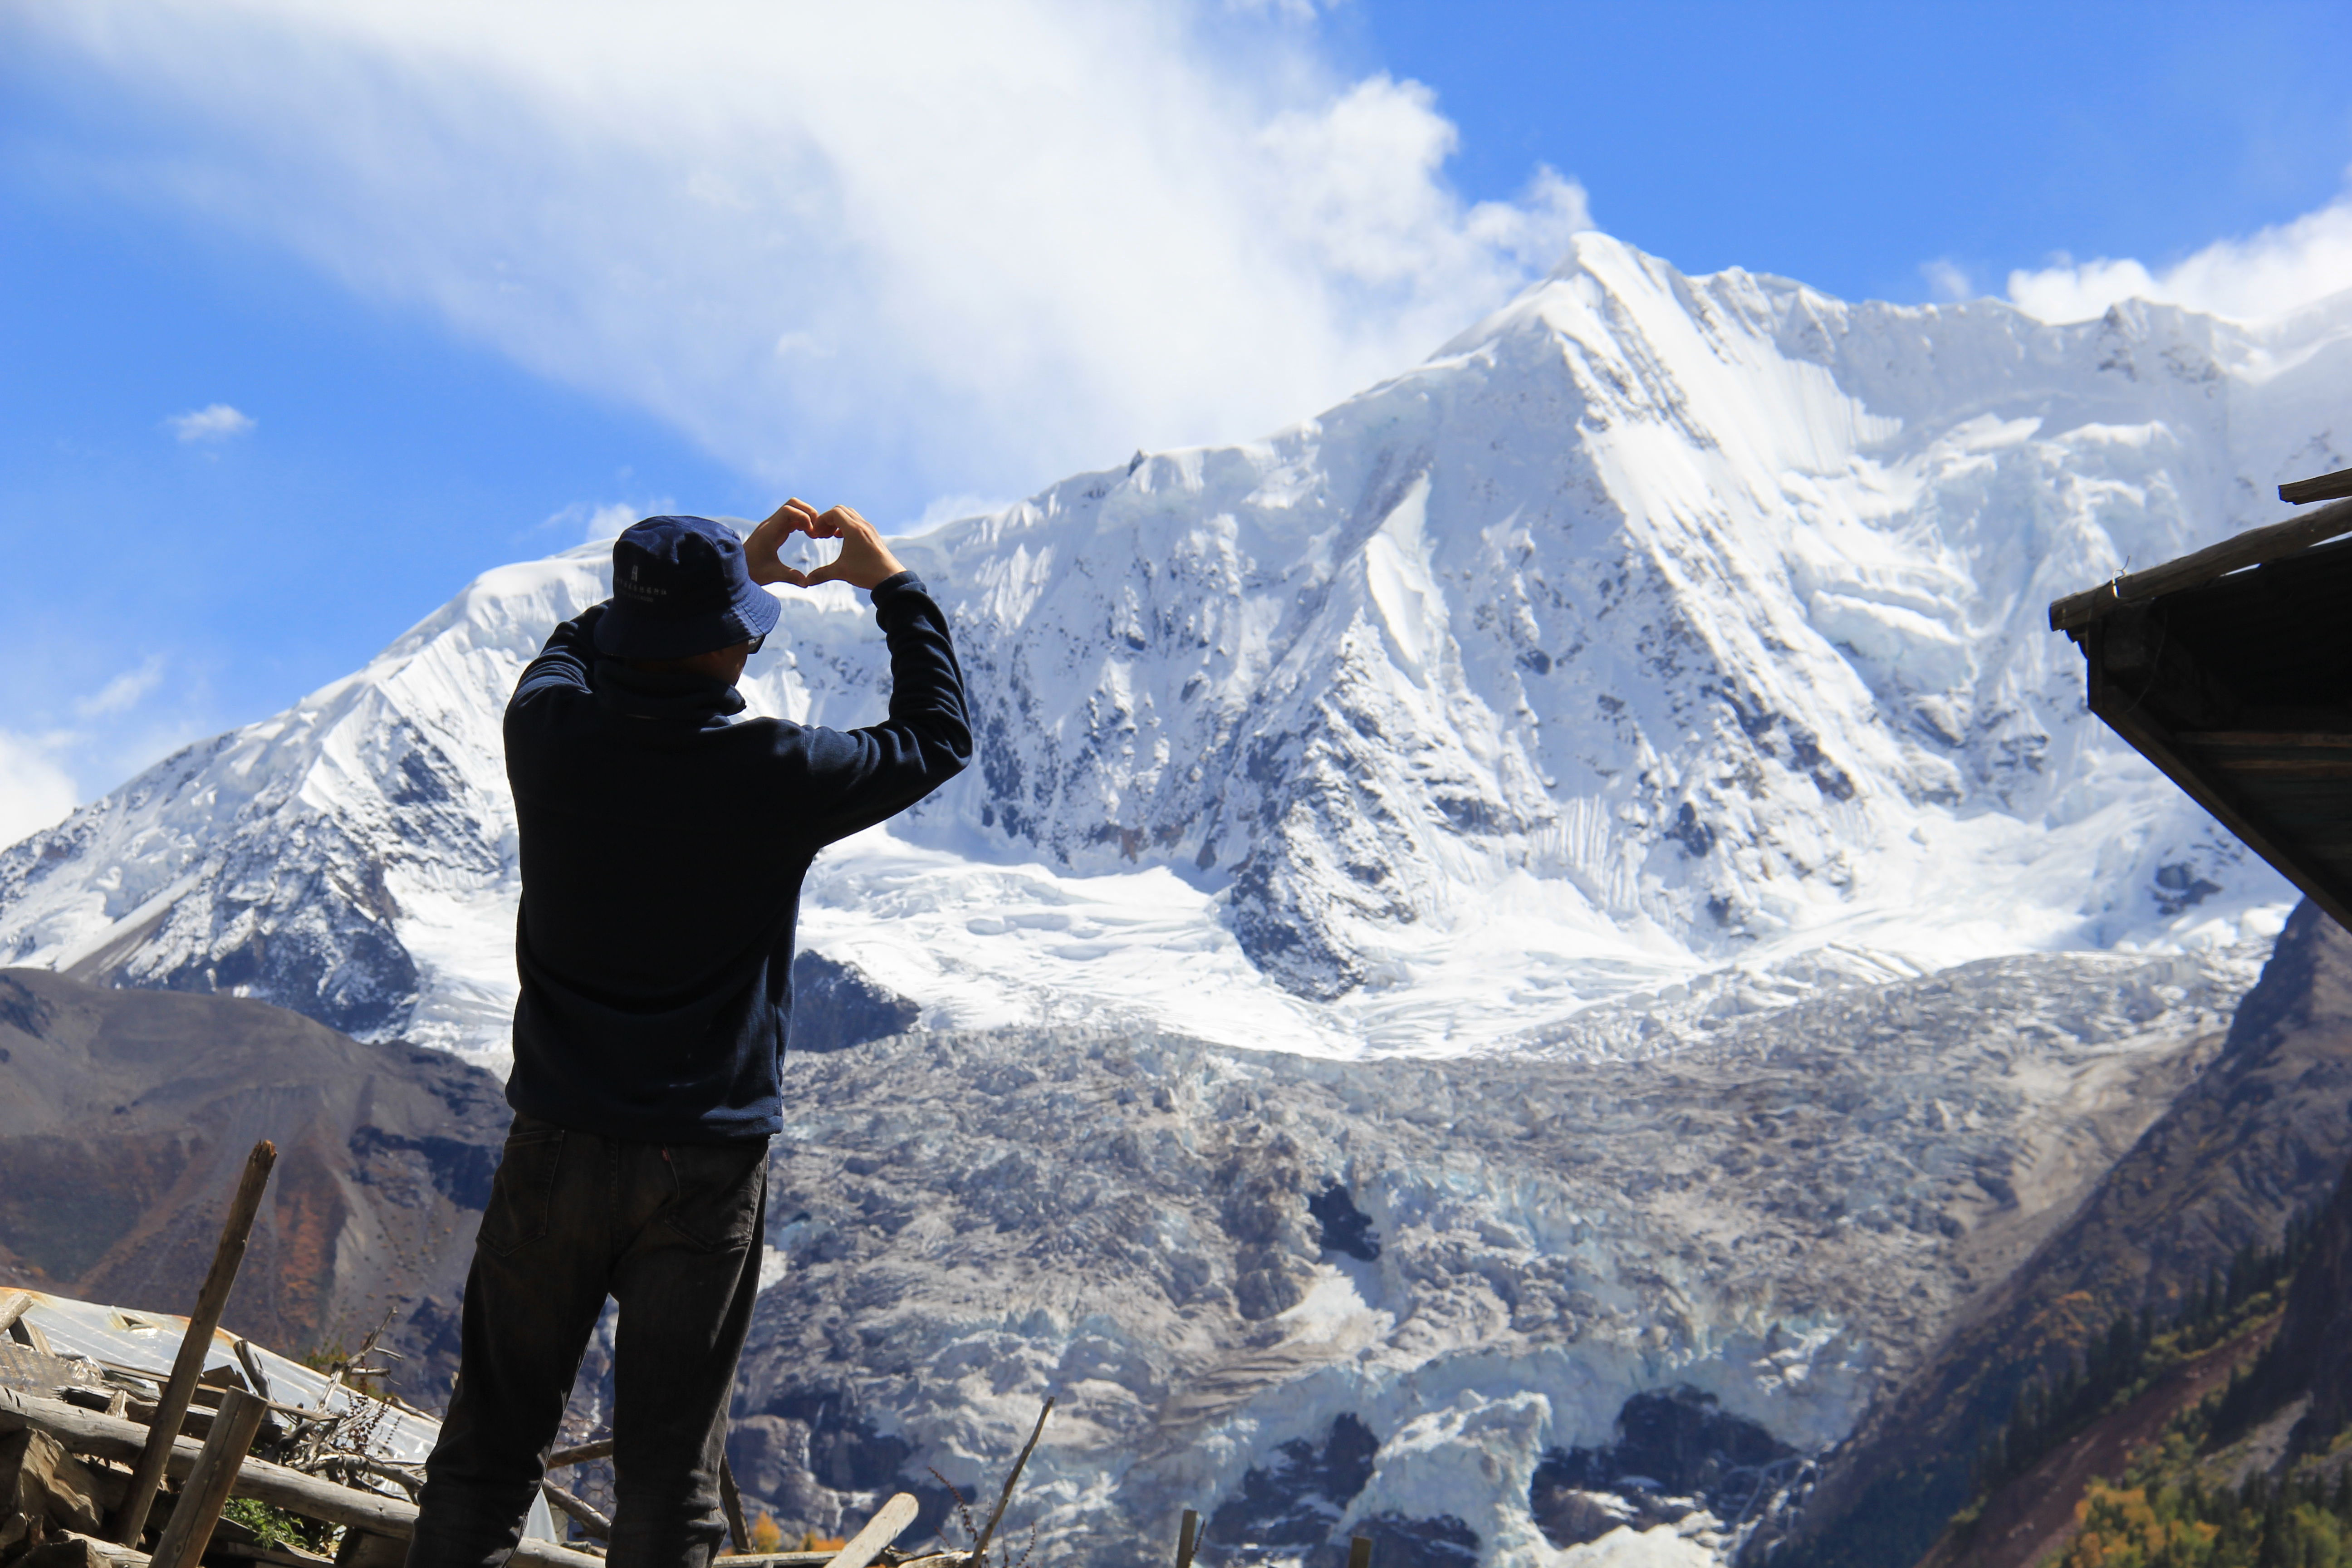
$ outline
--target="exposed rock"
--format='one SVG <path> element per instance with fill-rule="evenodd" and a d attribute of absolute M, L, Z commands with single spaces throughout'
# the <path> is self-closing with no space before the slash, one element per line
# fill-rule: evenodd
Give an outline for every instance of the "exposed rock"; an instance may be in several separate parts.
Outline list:
<path fill-rule="evenodd" d="M 920 1016 L 920 1005 L 881 986 L 856 967 L 805 948 L 795 955 L 792 967 L 793 1005 L 788 1048 L 798 1051 L 826 1053 L 914 1028 Z"/>

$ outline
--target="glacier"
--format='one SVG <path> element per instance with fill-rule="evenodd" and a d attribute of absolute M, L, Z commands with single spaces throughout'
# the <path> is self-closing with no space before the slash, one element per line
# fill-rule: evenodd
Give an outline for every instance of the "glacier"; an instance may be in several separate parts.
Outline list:
<path fill-rule="evenodd" d="M 2059 327 L 1992 301 L 1916 307 L 1841 302 L 1789 281 L 1735 270 L 1696 279 L 1603 235 L 1585 234 L 1558 271 L 1411 370 L 1261 443 L 1150 454 L 903 542 L 954 616 L 980 722 L 977 766 L 919 811 L 826 855 L 809 886 L 804 942 L 921 1004 L 929 1028 L 1127 1022 L 1211 1041 L 1344 1057 L 1633 1047 L 1628 1030 L 1584 1026 L 1614 1008 L 1684 1039 L 1739 1011 L 2020 951 L 2240 949 L 2276 931 L 2289 890 L 2083 711 L 2078 656 L 2043 625 L 2048 599 L 2276 516 L 2275 481 L 2347 464 L 2329 423 L 2351 373 L 2352 298 L 2251 325 L 2140 303 Z M 185 750 L 0 855 L 0 958 L 115 982 L 261 995 L 362 1036 L 410 1037 L 497 1066 L 504 1058 L 516 859 L 496 724 L 506 690 L 549 626 L 607 592 L 602 547 L 488 572 L 362 668 L 273 717 Z M 744 684 L 755 710 L 842 725 L 879 715 L 880 646 L 860 597 L 841 587 L 783 595 L 784 622 Z"/>

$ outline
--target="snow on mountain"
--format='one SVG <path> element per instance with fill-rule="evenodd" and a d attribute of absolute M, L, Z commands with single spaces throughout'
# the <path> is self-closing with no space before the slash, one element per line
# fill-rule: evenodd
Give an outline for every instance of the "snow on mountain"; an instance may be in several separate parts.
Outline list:
<path fill-rule="evenodd" d="M 2082 710 L 2079 656 L 2043 624 L 2049 598 L 2278 516 L 2273 482 L 2347 464 L 2330 423 L 2352 378 L 2352 295 L 2253 327 L 2138 304 L 2082 325 L 2044 326 L 2003 305 L 1853 305 L 1739 270 L 1693 279 L 1604 236 L 1584 235 L 1561 269 L 1415 368 L 1260 444 L 1150 455 L 908 542 L 903 552 L 953 610 L 980 721 L 976 767 L 916 813 L 827 855 L 809 888 L 804 940 L 921 1003 L 933 1027 L 1118 1020 L 1322 1054 L 1456 1052 L 1569 1038 L 1593 1003 L 1680 994 L 1717 1012 L 2021 950 L 2234 945 L 2275 931 L 2288 890 Z M 496 724 L 508 689 L 550 626 L 607 591 L 601 547 L 488 573 L 367 666 L 272 718 L 184 751 L 0 856 L 0 958 L 126 984 L 257 994 L 350 1030 L 503 1055 L 516 861 Z M 882 653 L 861 595 L 797 592 L 745 688 L 756 710 L 841 725 L 878 716 Z"/>

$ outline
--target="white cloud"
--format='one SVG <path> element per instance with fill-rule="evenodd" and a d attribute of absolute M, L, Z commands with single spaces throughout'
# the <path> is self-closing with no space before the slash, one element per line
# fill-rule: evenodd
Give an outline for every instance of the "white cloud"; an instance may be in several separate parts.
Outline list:
<path fill-rule="evenodd" d="M 78 803 L 74 779 L 49 755 L 54 747 L 44 740 L 0 731 L 0 847 L 14 844 L 28 835 L 60 821 Z"/>
<path fill-rule="evenodd" d="M 2153 271 L 2137 259 L 2101 259 L 2077 264 L 2063 257 L 2047 269 L 2012 271 L 2007 287 L 2011 300 L 2032 316 L 2053 322 L 2092 319 L 2119 300 L 2135 298 L 2178 304 L 2219 316 L 2249 321 L 2278 316 L 2352 287 L 2352 194 L 2324 208 L 2243 238 L 2219 240 L 2173 265 Z"/>
<path fill-rule="evenodd" d="M 1580 189 L 1544 170 L 1517 202 L 1468 204 L 1441 176 L 1455 134 L 1424 88 L 1380 77 L 1352 83 L 1331 69 L 1303 5 L 1217 7 L 1189 0 L 923 0 L 877 6 L 788 7 L 728 0 L 647 7 L 623 0 L 146 0 L 19 8 L 20 34 L 111 73 L 154 126 L 154 154 L 126 153 L 102 170 L 292 247 L 370 296 L 423 306 L 541 374 L 647 408 L 746 470 L 779 485 L 854 450 L 907 509 L 942 490 L 1017 491 L 1134 449 L 1252 437 L 1310 413 L 1423 356 L 1556 260 L 1586 215 Z"/>
<path fill-rule="evenodd" d="M 1960 265 L 1948 258 L 1938 258 L 1920 266 L 1921 276 L 1934 297 L 1942 300 L 1958 302 L 1979 297 L 1979 293 L 1969 272 Z"/>
<path fill-rule="evenodd" d="M 541 526 L 564 530 L 578 529 L 581 542 L 593 543 L 613 539 L 643 517 L 674 512 L 677 503 L 666 496 L 642 506 L 626 500 L 604 503 L 573 502 L 551 514 Z"/>
<path fill-rule="evenodd" d="M 108 715 L 131 709 L 159 684 L 164 672 L 165 662 L 162 655 L 152 655 L 137 667 L 116 676 L 97 692 L 77 702 L 77 711 L 85 718 Z"/>
<path fill-rule="evenodd" d="M 245 434 L 256 427 L 257 421 L 228 404 L 215 403 L 198 410 L 168 416 L 164 422 L 182 442 L 216 441 Z"/>

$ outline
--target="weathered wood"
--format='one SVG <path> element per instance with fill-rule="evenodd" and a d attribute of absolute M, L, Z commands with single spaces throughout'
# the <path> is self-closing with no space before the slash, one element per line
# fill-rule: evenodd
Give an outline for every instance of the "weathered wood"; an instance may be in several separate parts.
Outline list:
<path fill-rule="evenodd" d="M 722 1453 L 719 1469 L 719 1478 L 723 1512 L 728 1524 L 732 1550 L 737 1555 L 750 1551 L 749 1531 L 742 1507 L 740 1494 L 731 1472 L 731 1468 Z"/>
<path fill-rule="evenodd" d="M 1199 1542 L 1199 1525 L 1200 1516 L 1197 1510 L 1188 1509 L 1182 1510 L 1180 1525 L 1180 1533 L 1176 1559 L 1176 1568 L 1191 1568 Z"/>
<path fill-rule="evenodd" d="M 50 1433 L 26 1430 L 0 1436 L 0 1552 L 14 1547 L 29 1535 L 37 1537 L 43 1520 L 58 1526 L 89 1531 L 100 1527 L 95 1479 L 89 1469 Z"/>
<path fill-rule="evenodd" d="M 1348 1561 L 1348 1568 L 1370 1568 L 1373 1542 L 1368 1538 L 1359 1536 L 1351 1538 Z"/>
<path fill-rule="evenodd" d="M 2299 505 L 2323 500 L 2352 496 L 2352 468 L 2299 480 L 2283 483 L 2277 487 L 2278 497 L 2284 503 Z"/>
<path fill-rule="evenodd" d="M 602 1542 L 610 1542 L 612 1521 L 585 1500 L 553 1482 L 542 1479 L 541 1490 L 551 1503 L 578 1522 L 591 1538 Z"/>
<path fill-rule="evenodd" d="M 34 1304 L 30 1293 L 19 1290 L 0 1293 L 0 1331 L 11 1331 L 24 1314 Z"/>
<path fill-rule="evenodd" d="M 242 1390 L 231 1389 L 226 1393 L 211 1432 L 206 1437 L 151 1555 L 152 1568 L 197 1568 L 268 1409 L 264 1401 Z"/>
<path fill-rule="evenodd" d="M 262 1459 L 247 1459 L 238 1473 L 231 1495 L 257 1499 L 301 1516 L 358 1531 L 404 1540 L 413 1533 L 418 1508 L 403 1500 L 341 1486 Z M 144 1450 L 150 1431 L 133 1423 L 88 1411 L 65 1403 L 0 1388 L 0 1433 L 32 1428 L 47 1431 L 73 1452 L 129 1464 Z M 510 1562 L 517 1565 L 547 1564 L 553 1568 L 594 1568 L 602 1560 L 549 1542 L 526 1540 L 518 1546 Z M 192 1471 L 202 1447 L 183 1437 L 173 1442 L 165 1473 L 177 1478 Z"/>
<path fill-rule="evenodd" d="M 1016 1484 L 1042 1434 L 1043 1428 L 1056 1401 L 1050 1395 L 1045 1400 L 1033 1431 L 1008 1476 L 992 1511 L 971 1551 L 972 1561 L 982 1568 L 985 1568 L 987 1549 L 1003 1515 Z"/>
<path fill-rule="evenodd" d="M 561 1468 L 604 1458 L 611 1455 L 614 1447 L 614 1439 L 604 1438 L 557 1450 L 551 1455 L 546 1463 L 548 1468 Z"/>
<path fill-rule="evenodd" d="M 2265 748 L 2352 749 L 2352 733 L 2329 731 L 2184 731 L 2177 737 L 2182 744 L 2200 749 Z"/>
<path fill-rule="evenodd" d="M 159 1402 L 159 1409 L 144 1451 L 139 1457 L 111 1533 L 118 1542 L 136 1546 L 144 1531 L 148 1515 L 231 1289 L 276 1157 L 275 1145 L 263 1139 L 251 1151 L 222 1229 L 215 1252 Z"/>
<path fill-rule="evenodd" d="M 2352 779 L 2352 758 L 2305 757 L 2212 758 L 2212 765 L 2224 775 L 2258 774 L 2274 778 Z"/>
<path fill-rule="evenodd" d="M 250 1344 L 241 1336 L 233 1341 L 233 1350 L 247 1378 L 252 1391 L 265 1401 L 274 1402 L 274 1396 L 268 1381 Z"/>
<path fill-rule="evenodd" d="M 920 1507 L 914 1496 L 903 1492 L 893 1495 L 844 1546 L 827 1561 L 826 1568 L 866 1568 L 914 1521 Z"/>
<path fill-rule="evenodd" d="M 2251 530 L 2183 557 L 2054 601 L 2049 606 L 2049 625 L 2053 631 L 2070 631 L 2096 621 L 2124 603 L 2149 598 L 2207 582 L 2233 571 L 2288 555 L 2352 531 L 2352 500 L 2345 500 L 2302 517 Z"/>

